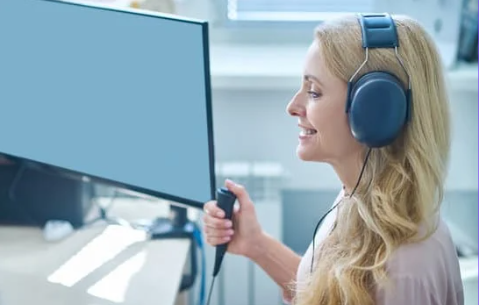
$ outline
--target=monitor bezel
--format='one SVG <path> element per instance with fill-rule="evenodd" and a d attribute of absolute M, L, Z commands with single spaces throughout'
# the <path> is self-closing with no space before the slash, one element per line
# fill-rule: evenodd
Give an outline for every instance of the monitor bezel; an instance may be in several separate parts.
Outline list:
<path fill-rule="evenodd" d="M 204 67 L 205 95 L 207 127 L 210 182 L 210 200 L 214 200 L 216 189 L 215 164 L 214 135 L 213 127 L 212 96 L 210 62 L 209 37 L 208 21 L 201 20 L 159 12 L 143 10 L 143 9 L 116 7 L 105 5 L 90 3 L 60 0 L 31 0 L 34 1 L 43 1 L 62 5 L 79 6 L 95 10 L 104 10 L 127 14 L 133 14 L 153 18 L 166 19 L 181 22 L 192 23 L 202 27 Z M 172 204 L 187 207 L 191 207 L 201 209 L 206 202 L 202 202 L 158 191 L 143 187 L 93 175 L 83 172 L 66 168 L 52 164 L 47 163 L 34 160 L 20 156 L 9 154 L 6 152 L 0 152 L 3 155 L 8 158 L 32 165 L 37 168 L 54 172 L 67 178 L 83 180 L 87 178 L 93 182 L 100 183 L 130 191 L 143 195 L 167 201 Z"/>

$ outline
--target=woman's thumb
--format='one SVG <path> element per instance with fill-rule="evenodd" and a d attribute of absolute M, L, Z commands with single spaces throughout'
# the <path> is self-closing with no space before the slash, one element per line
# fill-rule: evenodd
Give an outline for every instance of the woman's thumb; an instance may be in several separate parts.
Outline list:
<path fill-rule="evenodd" d="M 247 205 L 252 204 L 248 193 L 245 188 L 241 185 L 234 182 L 228 179 L 226 179 L 225 184 L 228 189 L 235 194 L 241 206 L 242 205 Z"/>

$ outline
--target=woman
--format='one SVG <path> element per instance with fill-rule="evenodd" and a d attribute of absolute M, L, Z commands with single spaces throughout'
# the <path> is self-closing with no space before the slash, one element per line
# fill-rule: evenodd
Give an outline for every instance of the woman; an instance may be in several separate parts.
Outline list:
<path fill-rule="evenodd" d="M 253 203 L 245 188 L 228 180 L 225 185 L 237 195 L 240 209 L 234 213 L 233 223 L 223 219 L 224 215 L 213 200 L 205 204 L 204 230 L 209 244 L 213 246 L 227 242 L 230 253 L 246 256 L 262 267 L 283 290 L 285 301 L 300 305 L 375 304 L 400 305 L 462 305 L 464 301 L 458 261 L 454 245 L 447 227 L 440 217 L 439 208 L 442 198 L 450 147 L 450 130 L 448 101 L 440 58 L 431 39 L 416 21 L 403 16 L 395 16 L 392 22 L 400 42 L 396 52 L 390 48 L 368 49 L 366 64 L 361 25 L 356 15 L 323 23 L 317 28 L 315 38 L 307 54 L 302 85 L 287 107 L 288 114 L 297 117 L 301 131 L 297 154 L 303 161 L 326 162 L 332 166 L 343 184 L 342 189 L 305 255 L 301 257 L 263 232 L 257 220 Z M 356 81 L 367 72 L 381 70 L 397 76 L 403 89 L 411 88 L 410 106 L 407 110 L 409 118 L 392 142 L 375 148 L 363 144 L 368 141 L 352 131 L 348 110 L 348 83 L 351 77 Z M 379 91 L 384 103 L 392 103 L 390 97 Z"/>

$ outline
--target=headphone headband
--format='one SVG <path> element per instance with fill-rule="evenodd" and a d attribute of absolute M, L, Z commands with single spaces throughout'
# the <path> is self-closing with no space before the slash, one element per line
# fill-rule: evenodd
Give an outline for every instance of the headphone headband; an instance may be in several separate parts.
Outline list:
<path fill-rule="evenodd" d="M 348 85 L 346 109 L 352 134 L 358 141 L 371 148 L 382 147 L 390 144 L 397 138 L 404 126 L 410 120 L 411 86 L 409 76 L 398 51 L 399 41 L 395 23 L 391 15 L 384 13 L 382 14 L 359 14 L 358 19 L 362 32 L 362 46 L 365 51 L 365 59 L 359 67 L 350 78 Z M 356 77 L 369 60 L 369 48 L 383 48 L 392 49 L 397 59 L 407 76 L 408 87 L 405 91 L 399 78 L 386 71 L 375 71 L 367 72 L 356 80 Z"/>
<path fill-rule="evenodd" d="M 395 23 L 390 14 L 385 13 L 383 14 L 360 14 L 359 19 L 362 30 L 362 44 L 363 48 L 395 48 L 399 46 L 399 42 L 396 29 Z"/>

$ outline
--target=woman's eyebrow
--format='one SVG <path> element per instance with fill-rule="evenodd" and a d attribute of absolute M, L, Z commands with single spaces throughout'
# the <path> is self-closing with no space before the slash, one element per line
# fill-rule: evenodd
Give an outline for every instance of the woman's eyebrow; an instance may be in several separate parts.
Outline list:
<path fill-rule="evenodd" d="M 307 75 L 304 75 L 304 80 L 306 81 L 310 81 L 312 80 L 317 83 L 321 86 L 323 86 L 322 82 L 315 76 L 309 74 L 305 74 Z"/>

